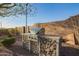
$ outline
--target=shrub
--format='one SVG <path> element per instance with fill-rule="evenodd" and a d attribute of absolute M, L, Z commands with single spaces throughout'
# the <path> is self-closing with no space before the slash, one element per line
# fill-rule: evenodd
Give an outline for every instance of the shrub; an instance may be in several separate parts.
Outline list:
<path fill-rule="evenodd" d="M 7 35 L 8 37 L 12 37 L 12 35 L 10 34 Z"/>
<path fill-rule="evenodd" d="M 15 42 L 15 38 L 13 37 L 7 37 L 9 38 L 5 38 L 1 43 L 5 46 L 9 46 L 11 45 Z"/>

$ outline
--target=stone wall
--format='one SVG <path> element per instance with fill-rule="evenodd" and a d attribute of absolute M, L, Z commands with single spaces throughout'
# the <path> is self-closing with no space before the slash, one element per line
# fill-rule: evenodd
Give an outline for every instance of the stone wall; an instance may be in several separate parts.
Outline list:
<path fill-rule="evenodd" d="M 57 37 L 52 37 L 48 36 L 50 37 L 45 36 L 47 37 L 43 36 L 45 37 L 40 37 L 40 55 L 43 56 L 54 56 L 59 55 L 59 39 L 61 38 Z"/>
<path fill-rule="evenodd" d="M 38 42 L 39 41 L 30 41 L 30 51 L 38 55 L 39 55 L 39 47 L 40 49 Z"/>
<path fill-rule="evenodd" d="M 30 52 L 32 52 L 38 55 L 43 56 L 54 56 L 59 55 L 59 43 L 60 37 L 54 36 L 47 36 L 41 35 L 43 36 L 39 36 L 35 35 L 37 36 L 33 35 L 32 35 L 30 38 L 28 34 L 29 39 L 28 37 L 28 41 L 27 39 L 25 44 L 26 45 L 24 45 L 26 49 L 30 50 Z M 32 38 L 32 36 L 33 36 L 33 37 Z"/>

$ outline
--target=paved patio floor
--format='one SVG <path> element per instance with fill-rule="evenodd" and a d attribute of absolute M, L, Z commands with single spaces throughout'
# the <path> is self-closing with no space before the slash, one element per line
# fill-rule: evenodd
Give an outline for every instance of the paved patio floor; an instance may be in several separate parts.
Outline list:
<path fill-rule="evenodd" d="M 18 38 L 14 44 L 12 46 L 8 47 L 7 48 L 12 51 L 14 56 L 34 56 L 36 55 L 32 53 L 28 53 L 30 52 L 22 47 L 22 42 L 20 38 Z"/>

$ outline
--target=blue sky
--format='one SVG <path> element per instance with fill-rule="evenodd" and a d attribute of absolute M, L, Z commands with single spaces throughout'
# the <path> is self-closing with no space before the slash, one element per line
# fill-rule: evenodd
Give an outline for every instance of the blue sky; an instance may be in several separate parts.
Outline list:
<path fill-rule="evenodd" d="M 43 3 L 39 4 L 41 3 L 36 3 L 38 4 L 32 4 L 33 7 L 37 9 L 35 10 L 36 12 L 35 11 L 34 16 L 32 15 L 33 16 L 28 16 L 28 25 L 31 25 L 35 23 L 41 23 L 46 22 L 57 21 L 64 20 L 70 17 L 71 16 L 73 16 L 79 14 L 79 4 L 77 3 L 68 3 L 70 4 L 66 3 L 62 3 L 64 4 L 60 3 L 56 4 L 57 3 L 52 4 L 54 3 L 49 4 Z M 2 19 L 3 27 L 10 27 L 21 26 L 25 25 L 25 15 L 16 17 L 9 16 L 11 17 L 0 18 Z"/>

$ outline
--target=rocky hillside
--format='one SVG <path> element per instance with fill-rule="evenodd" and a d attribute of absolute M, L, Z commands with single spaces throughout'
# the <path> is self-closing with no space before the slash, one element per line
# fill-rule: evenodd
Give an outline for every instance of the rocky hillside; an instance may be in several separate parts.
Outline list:
<path fill-rule="evenodd" d="M 50 34 L 50 35 L 59 35 L 59 36 L 62 36 L 65 41 L 69 41 L 68 43 L 71 43 L 71 44 L 79 44 L 79 41 L 78 41 L 79 39 L 78 39 L 78 36 L 79 36 L 79 15 L 76 15 L 69 18 L 63 21 L 57 21 L 58 22 L 38 23 L 38 24 L 35 24 L 32 27 L 40 27 L 40 28 L 45 28 L 45 34 Z M 69 41 L 70 40 L 70 41 Z"/>

